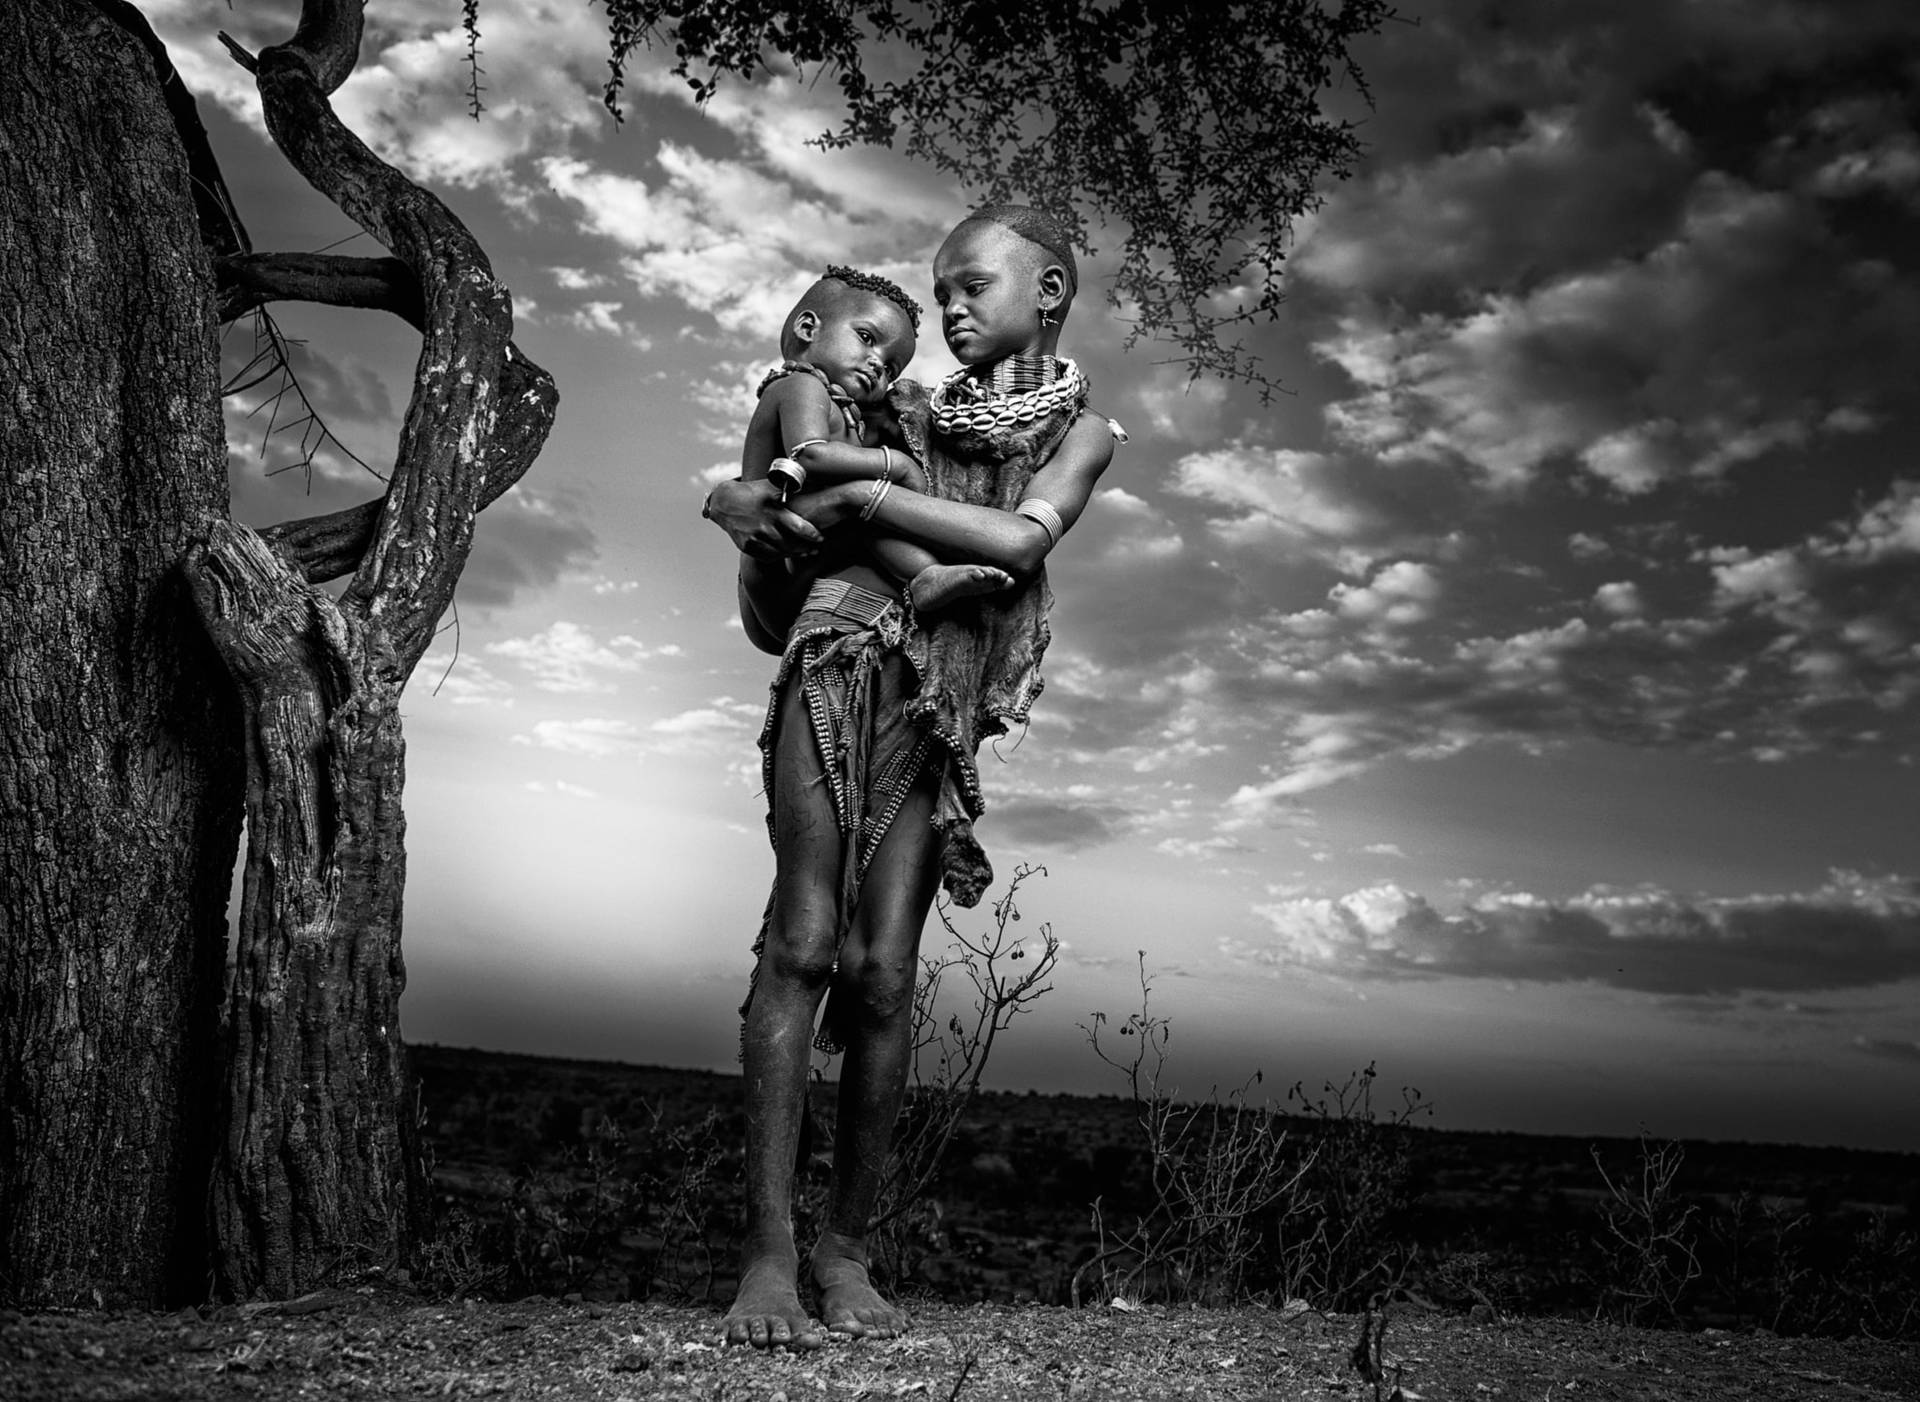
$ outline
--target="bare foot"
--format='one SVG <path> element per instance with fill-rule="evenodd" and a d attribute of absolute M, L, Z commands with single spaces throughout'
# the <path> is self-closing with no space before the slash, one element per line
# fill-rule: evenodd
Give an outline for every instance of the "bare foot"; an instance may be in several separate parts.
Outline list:
<path fill-rule="evenodd" d="M 818 1349 L 823 1341 L 797 1294 L 797 1256 L 790 1245 L 783 1250 L 768 1250 L 745 1263 L 734 1303 L 723 1321 L 727 1344 L 751 1344 L 757 1348 Z"/>
<path fill-rule="evenodd" d="M 859 1239 L 832 1232 L 823 1232 L 811 1255 L 811 1273 L 817 1291 L 821 1318 L 830 1332 L 860 1337 L 892 1338 L 906 1331 L 909 1322 L 907 1314 L 882 1298 L 870 1283 L 864 1243 Z"/>
<path fill-rule="evenodd" d="M 922 569 L 910 581 L 909 592 L 916 613 L 928 613 L 937 611 L 961 599 L 1012 588 L 1016 580 L 1007 571 L 991 566 L 972 564 L 935 564 Z"/>

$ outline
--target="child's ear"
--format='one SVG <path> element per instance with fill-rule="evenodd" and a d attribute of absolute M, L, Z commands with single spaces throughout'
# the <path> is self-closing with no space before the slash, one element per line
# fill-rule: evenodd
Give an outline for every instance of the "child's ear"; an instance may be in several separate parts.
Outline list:
<path fill-rule="evenodd" d="M 819 329 L 820 322 L 817 314 L 810 310 L 801 312 L 794 323 L 794 333 L 800 340 L 810 343 Z"/>
<path fill-rule="evenodd" d="M 1039 287 L 1041 309 L 1050 312 L 1058 310 L 1066 300 L 1068 281 L 1064 268 L 1058 264 L 1046 265 L 1039 273 L 1037 279 Z"/>

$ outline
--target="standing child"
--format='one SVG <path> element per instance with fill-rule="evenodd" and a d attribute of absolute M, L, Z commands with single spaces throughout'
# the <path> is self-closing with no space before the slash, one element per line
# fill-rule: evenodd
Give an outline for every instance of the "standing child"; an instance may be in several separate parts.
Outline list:
<path fill-rule="evenodd" d="M 989 875 L 969 823 L 981 808 L 972 747 L 1024 715 L 1038 689 L 1050 596 L 1040 563 L 1084 507 L 1112 454 L 1108 422 L 1085 411 L 1086 380 L 1053 352 L 1077 284 L 1072 254 L 1059 224 L 1031 210 L 996 205 L 965 219 L 944 242 L 933 266 L 944 337 L 963 367 L 929 396 L 908 382 L 892 394 L 906 445 L 923 464 L 929 491 L 917 492 L 885 451 L 864 448 L 868 480 L 840 480 L 788 499 L 760 479 L 721 484 L 708 498 L 708 512 L 745 549 L 764 554 L 771 541 L 828 541 L 819 576 L 794 614 L 792 580 L 753 557 L 742 560 L 743 617 L 756 641 L 782 652 L 762 743 L 777 871 L 744 1018 L 748 1218 L 739 1291 L 724 1323 L 729 1342 L 805 1348 L 819 1341 L 800 1298 L 790 1196 L 817 1013 L 830 994 L 821 1040 L 844 1050 L 826 1225 L 808 1260 L 820 1317 L 831 1331 L 888 1338 L 906 1327 L 906 1315 L 876 1292 L 868 1276 L 866 1239 L 911 1064 L 912 1001 L 920 933 L 943 872 L 957 899 L 971 904 Z M 914 541 L 950 562 L 997 572 L 969 577 L 990 593 L 949 607 L 933 624 L 864 549 L 883 534 Z"/>

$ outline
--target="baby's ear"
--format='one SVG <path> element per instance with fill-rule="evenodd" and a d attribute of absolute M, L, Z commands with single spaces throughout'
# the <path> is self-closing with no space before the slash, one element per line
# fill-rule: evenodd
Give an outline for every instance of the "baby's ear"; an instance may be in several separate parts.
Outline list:
<path fill-rule="evenodd" d="M 801 312 L 794 322 L 793 332 L 800 340 L 810 343 L 819 329 L 820 322 L 816 312 L 810 310 Z"/>

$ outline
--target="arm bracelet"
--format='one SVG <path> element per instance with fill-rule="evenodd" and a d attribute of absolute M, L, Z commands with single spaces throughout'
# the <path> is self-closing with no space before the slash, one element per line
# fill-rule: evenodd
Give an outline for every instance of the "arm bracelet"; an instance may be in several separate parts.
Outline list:
<path fill-rule="evenodd" d="M 1051 504 L 1040 498 L 1025 498 L 1015 506 L 1015 513 L 1034 521 L 1047 533 L 1050 551 L 1064 534 L 1066 527 L 1060 514 Z"/>
<path fill-rule="evenodd" d="M 875 480 L 868 497 L 859 515 L 859 519 L 864 522 L 872 519 L 881 502 L 892 488 L 893 484 L 890 478 L 882 477 Z"/>

